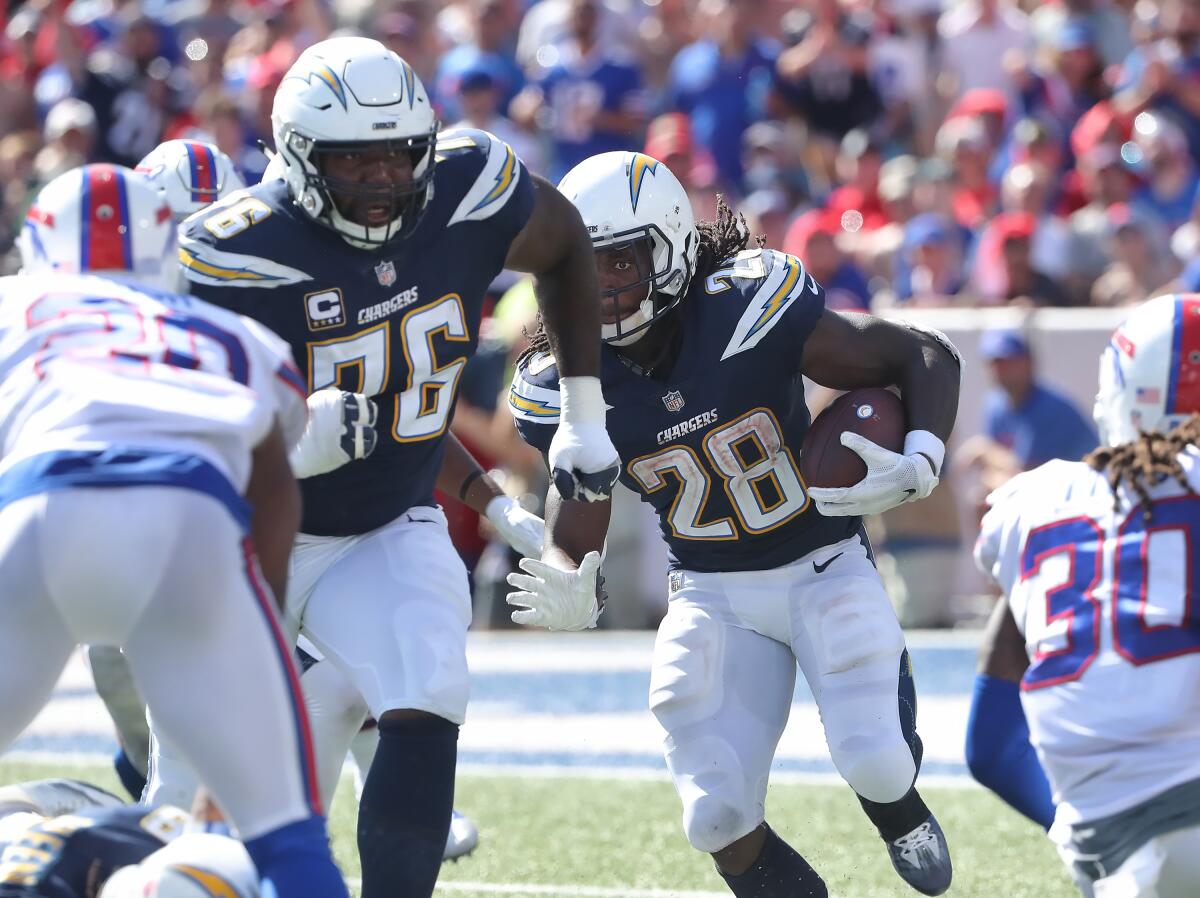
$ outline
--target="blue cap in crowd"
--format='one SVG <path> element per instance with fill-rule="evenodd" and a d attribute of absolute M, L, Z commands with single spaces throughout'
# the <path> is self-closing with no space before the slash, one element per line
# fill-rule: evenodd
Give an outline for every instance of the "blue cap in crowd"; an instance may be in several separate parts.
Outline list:
<path fill-rule="evenodd" d="M 1092 28 L 1086 20 L 1072 18 L 1064 21 L 1058 30 L 1054 40 L 1055 48 L 1061 51 L 1067 51 L 1092 48 L 1095 44 L 1095 38 Z"/>
<path fill-rule="evenodd" d="M 944 216 L 936 213 L 924 213 L 911 219 L 905 227 L 905 243 L 909 250 L 932 244 L 949 242 L 954 237 L 954 224 Z"/>
<path fill-rule="evenodd" d="M 1020 331 L 1015 329 L 994 329 L 983 332 L 980 342 L 980 353 L 988 361 L 1007 359 L 1029 356 L 1031 352 L 1028 341 Z"/>

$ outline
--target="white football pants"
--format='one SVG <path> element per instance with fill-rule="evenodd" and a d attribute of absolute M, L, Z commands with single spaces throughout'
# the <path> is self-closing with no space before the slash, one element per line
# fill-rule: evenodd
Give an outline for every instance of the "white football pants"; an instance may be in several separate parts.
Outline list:
<path fill-rule="evenodd" d="M 875 802 L 893 802 L 906 795 L 916 776 L 915 762 L 903 728 L 897 692 L 904 639 L 887 596 L 862 542 L 856 537 L 820 549 L 791 564 L 774 570 L 728 573 L 672 572 L 668 610 L 657 635 L 650 692 L 650 707 L 665 730 L 665 758 L 683 805 L 683 826 L 689 842 L 700 851 L 717 852 L 762 824 L 770 766 L 790 712 L 798 663 L 819 707 L 830 754 L 840 774 L 857 793 Z"/>
<path fill-rule="evenodd" d="M 310 739 L 291 650 L 242 528 L 218 500 L 181 488 L 140 486 L 124 488 L 80 488 L 33 495 L 0 508 L 0 748 L 10 744 L 46 703 L 71 651 L 80 643 L 123 646 L 138 685 L 163 733 L 196 769 L 243 837 L 252 838 L 320 811 Z"/>
<path fill-rule="evenodd" d="M 1123 864 L 1108 876 L 1093 882 L 1083 879 L 1076 880 L 1082 894 L 1088 898 L 1193 898 L 1200 893 L 1200 827 L 1190 827 L 1153 838 L 1128 857 Z M 1075 875 L 1073 852 L 1066 846 L 1059 846 L 1059 851 L 1070 872 Z"/>
<path fill-rule="evenodd" d="M 444 514 L 439 508 L 417 507 L 376 531 L 355 537 L 321 537 L 299 534 L 291 556 L 286 621 L 292 645 L 301 631 L 325 658 L 304 674 L 301 681 L 311 723 L 321 792 L 327 803 L 335 790 L 345 757 L 369 712 L 377 718 L 391 709 L 420 709 L 459 724 L 464 721 L 469 691 L 465 641 L 471 614 L 467 572 L 449 537 Z M 156 734 L 151 753 L 147 802 L 154 804 L 186 802 L 197 784 L 170 739 Z M 370 734 L 372 747 L 378 735 Z"/>

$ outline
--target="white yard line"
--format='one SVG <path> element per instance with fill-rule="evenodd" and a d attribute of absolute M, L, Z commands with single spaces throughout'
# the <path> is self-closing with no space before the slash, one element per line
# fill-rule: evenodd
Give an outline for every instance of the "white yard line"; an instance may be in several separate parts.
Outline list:
<path fill-rule="evenodd" d="M 438 884 L 437 893 L 469 892 L 490 895 L 522 895 L 555 896 L 559 898 L 728 898 L 728 892 L 663 889 L 639 889 L 628 887 L 608 887 L 573 885 L 521 884 L 504 884 L 473 882 L 447 882 Z"/>
<path fill-rule="evenodd" d="M 559 896 L 563 898 L 728 898 L 728 892 L 664 889 L 640 889 L 629 887 L 611 887 L 576 885 L 471 882 L 467 881 L 440 882 L 435 890 L 439 893 L 477 893 L 489 895 L 518 895 Z M 348 884 L 356 888 L 360 886 L 361 880 L 349 879 Z"/>

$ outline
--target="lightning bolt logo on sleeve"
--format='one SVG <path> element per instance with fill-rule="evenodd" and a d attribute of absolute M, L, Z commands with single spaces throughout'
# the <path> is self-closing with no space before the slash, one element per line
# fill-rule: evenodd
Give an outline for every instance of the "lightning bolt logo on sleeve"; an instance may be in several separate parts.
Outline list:
<path fill-rule="evenodd" d="M 491 189 L 475 206 L 471 211 L 476 211 L 492 203 L 506 192 L 512 181 L 516 168 L 516 157 L 511 147 L 505 144 L 506 157 L 503 164 L 495 177 L 495 183 Z"/>
<path fill-rule="evenodd" d="M 803 270 L 799 261 L 795 256 L 787 256 L 786 271 L 783 281 L 759 306 L 761 311 L 758 317 L 745 335 L 744 339 L 749 339 L 757 334 L 762 329 L 768 327 L 773 318 L 780 312 L 802 278 Z"/>
<path fill-rule="evenodd" d="M 807 274 L 801 262 L 796 256 L 774 253 L 774 264 L 771 271 L 761 283 L 745 309 L 722 356 L 722 360 L 752 348 L 760 342 L 781 319 L 784 313 L 806 289 Z"/>

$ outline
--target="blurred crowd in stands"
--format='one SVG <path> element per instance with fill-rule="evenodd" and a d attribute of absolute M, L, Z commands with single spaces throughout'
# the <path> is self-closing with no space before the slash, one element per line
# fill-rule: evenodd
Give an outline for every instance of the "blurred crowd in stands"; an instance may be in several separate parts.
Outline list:
<path fill-rule="evenodd" d="M 16 270 L 13 242 L 33 193 L 56 174 L 86 161 L 107 160 L 132 166 L 164 138 L 193 137 L 213 142 L 232 158 L 249 184 L 263 173 L 273 91 L 300 50 L 333 33 L 360 33 L 380 39 L 415 67 L 445 123 L 485 128 L 509 141 L 530 168 L 554 180 L 587 155 L 610 150 L 641 150 L 667 163 L 689 189 L 699 218 L 710 218 L 722 193 L 769 245 L 799 255 L 837 308 L 1123 306 L 1167 290 L 1200 291 L 1200 0 L 449 0 L 35 0 L 0 2 L 0 274 Z M 536 493 L 541 460 L 521 447 L 497 402 L 536 305 L 528 282 L 498 282 L 495 307 L 484 323 L 483 350 L 465 378 L 455 428 L 472 447 Z M 1041 396 L 1007 389 L 1001 369 L 1024 354 L 1016 338 L 995 336 L 982 353 L 997 370 L 998 391 L 984 413 L 997 441 L 1019 417 L 1059 419 Z M 472 521 L 462 529 L 462 552 L 486 566 L 487 554 Z M 1060 451 L 1074 453 L 1088 438 L 1076 427 Z M 980 396 L 962 414 L 980 416 Z"/>

